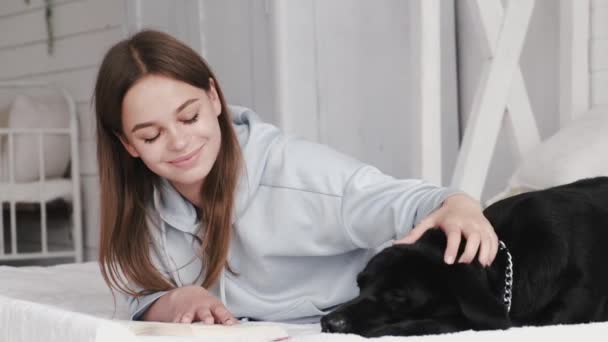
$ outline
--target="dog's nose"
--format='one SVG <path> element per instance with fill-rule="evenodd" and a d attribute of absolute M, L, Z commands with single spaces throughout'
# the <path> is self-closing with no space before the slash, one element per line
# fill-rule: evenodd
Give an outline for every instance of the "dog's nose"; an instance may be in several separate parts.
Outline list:
<path fill-rule="evenodd" d="M 345 316 L 341 315 L 331 315 L 323 317 L 321 321 L 322 331 L 325 332 L 338 332 L 336 333 L 345 332 L 349 332 L 349 324 Z"/>

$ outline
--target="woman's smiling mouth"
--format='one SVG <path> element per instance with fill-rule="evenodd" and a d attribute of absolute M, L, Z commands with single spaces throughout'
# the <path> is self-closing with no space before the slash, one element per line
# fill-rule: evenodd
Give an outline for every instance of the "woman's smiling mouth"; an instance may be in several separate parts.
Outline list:
<path fill-rule="evenodd" d="M 181 157 L 179 157 L 173 160 L 169 161 L 170 164 L 179 167 L 188 167 L 192 165 L 198 158 L 200 152 L 204 145 L 192 152 Z"/>

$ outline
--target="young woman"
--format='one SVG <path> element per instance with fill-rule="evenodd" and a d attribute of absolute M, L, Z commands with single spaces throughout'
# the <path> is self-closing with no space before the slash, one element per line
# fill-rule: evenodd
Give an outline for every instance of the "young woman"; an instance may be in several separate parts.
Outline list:
<path fill-rule="evenodd" d="M 127 296 L 133 319 L 180 322 L 202 321 L 206 323 L 234 324 L 238 316 L 262 320 L 291 321 L 315 320 L 333 307 L 357 295 L 356 276 L 372 255 L 389 242 L 412 243 L 428 229 L 438 227 L 448 235 L 445 262 L 454 263 L 460 239 L 466 237 L 466 247 L 458 262 L 471 262 L 477 254 L 481 264 L 490 264 L 496 255 L 497 239 L 491 226 L 482 213 L 479 203 L 462 193 L 432 185 L 420 180 L 398 180 L 382 173 L 375 168 L 323 146 L 285 135 L 274 126 L 263 122 L 250 109 L 227 106 L 217 80 L 202 58 L 187 46 L 168 35 L 154 31 L 143 31 L 112 47 L 106 54 L 97 77 L 95 92 L 99 173 L 101 189 L 101 235 L 99 261 L 106 283 Z"/>

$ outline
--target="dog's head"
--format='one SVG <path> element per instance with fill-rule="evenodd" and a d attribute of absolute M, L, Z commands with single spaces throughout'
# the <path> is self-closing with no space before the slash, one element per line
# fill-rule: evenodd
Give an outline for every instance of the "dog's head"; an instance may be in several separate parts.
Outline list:
<path fill-rule="evenodd" d="M 414 245 L 395 245 L 384 250 L 372 258 L 363 271 L 358 275 L 357 282 L 360 289 L 359 296 L 341 306 L 321 319 L 323 331 L 330 332 L 357 333 L 364 336 L 377 335 L 377 331 L 388 326 L 420 321 L 432 321 L 463 325 L 463 329 L 487 329 L 506 328 L 509 324 L 507 313 L 496 291 L 492 290 L 487 278 L 486 270 L 478 263 L 446 265 L 442 260 L 446 242 L 443 232 L 436 230 L 430 230 Z"/>

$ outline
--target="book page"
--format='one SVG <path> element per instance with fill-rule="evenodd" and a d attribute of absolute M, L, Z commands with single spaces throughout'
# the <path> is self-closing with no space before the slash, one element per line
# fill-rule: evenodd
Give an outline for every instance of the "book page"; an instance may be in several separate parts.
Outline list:
<path fill-rule="evenodd" d="M 230 326 L 222 325 L 210 325 L 199 322 L 189 324 L 185 323 L 170 323 L 139 321 L 117 321 L 125 325 L 135 334 L 141 336 L 193 336 L 216 337 L 241 337 L 262 338 L 270 340 L 278 340 L 286 338 L 289 336 L 286 330 L 279 326 L 270 324 L 258 323 L 241 323 Z"/>

